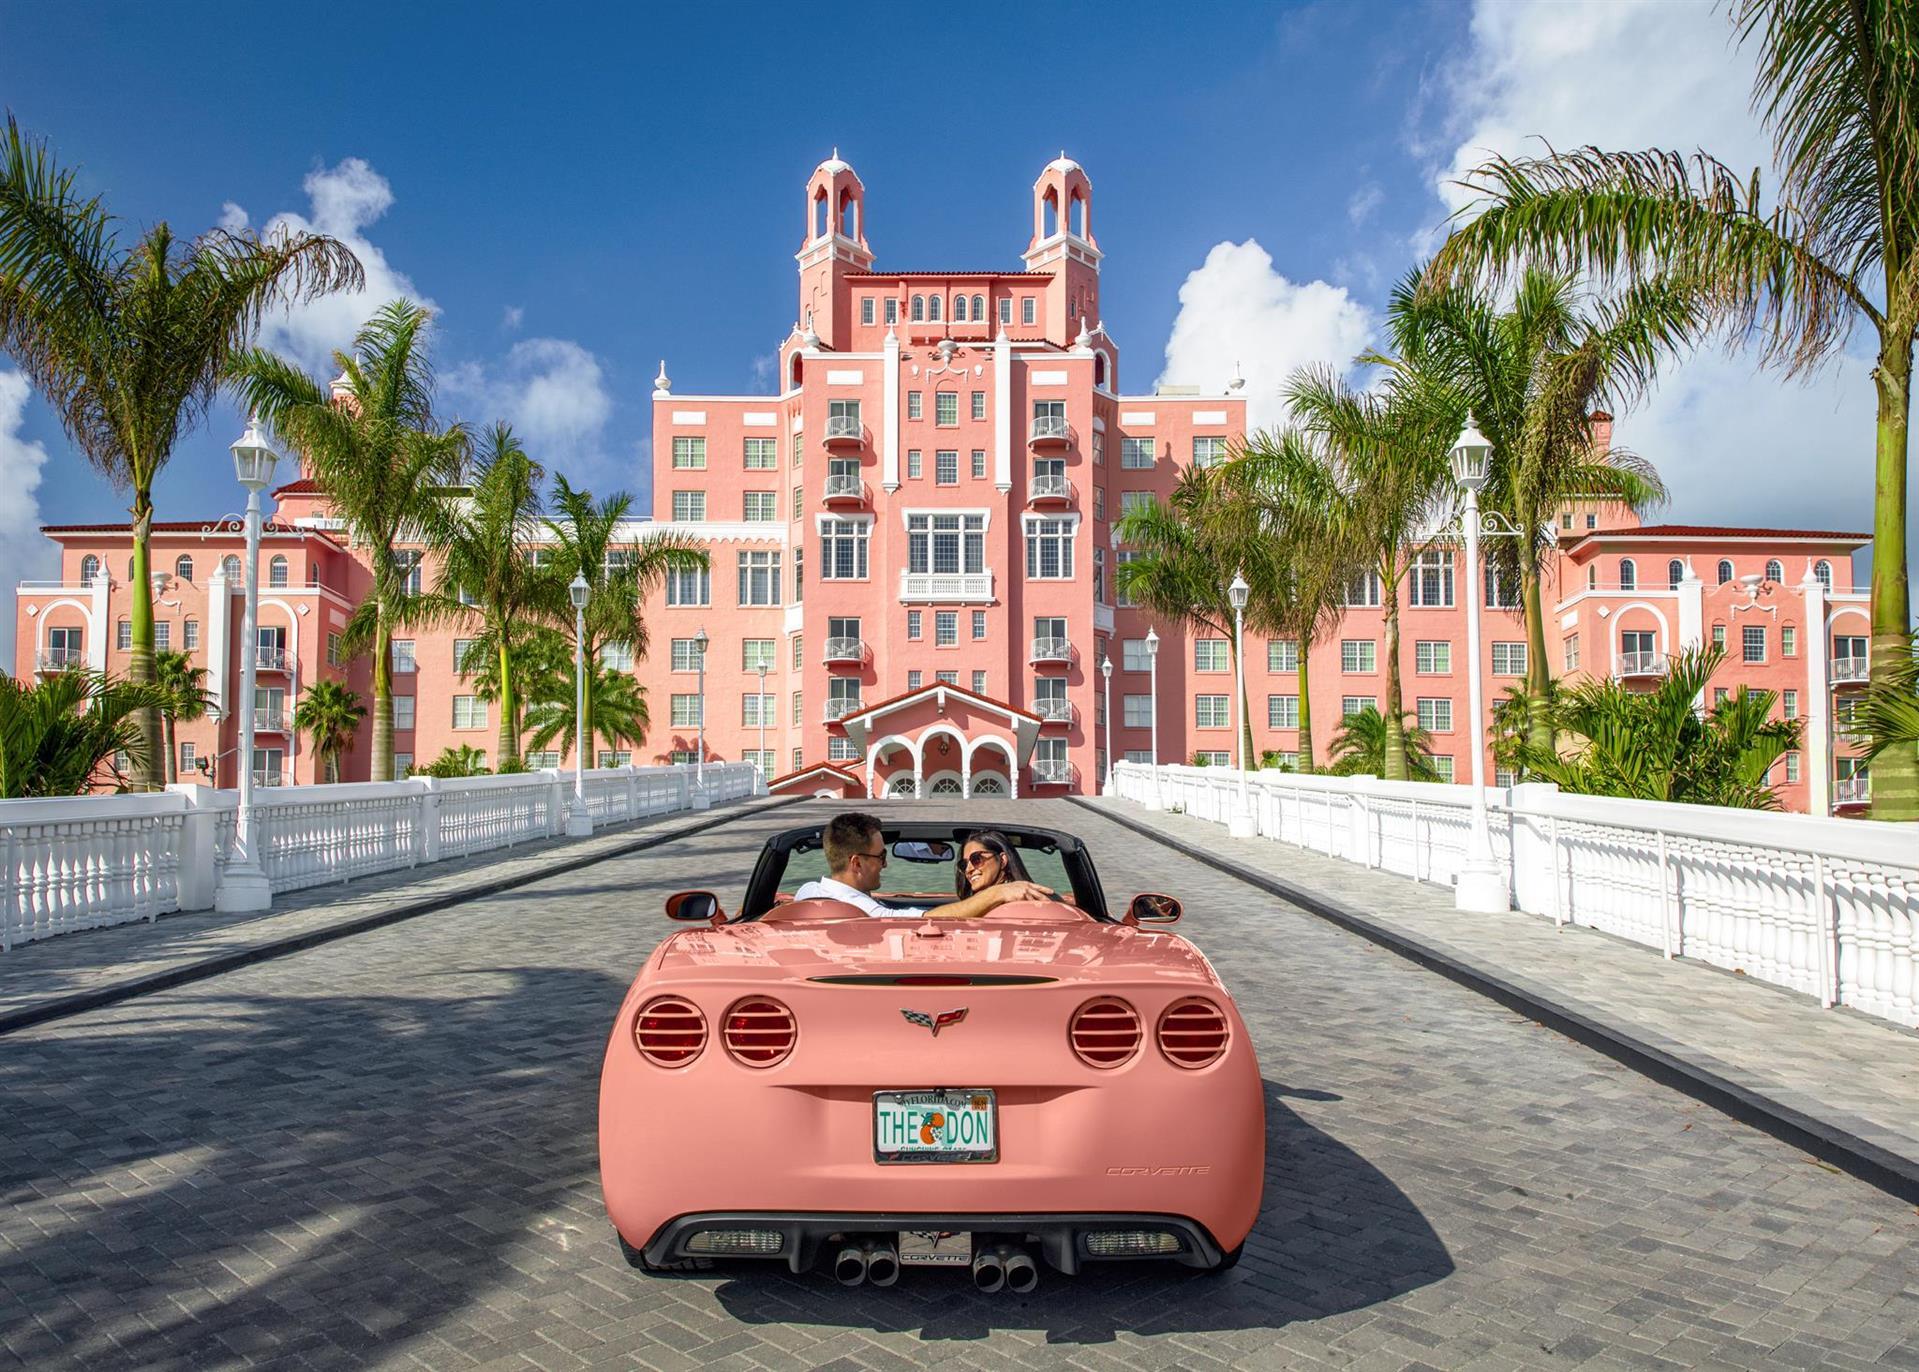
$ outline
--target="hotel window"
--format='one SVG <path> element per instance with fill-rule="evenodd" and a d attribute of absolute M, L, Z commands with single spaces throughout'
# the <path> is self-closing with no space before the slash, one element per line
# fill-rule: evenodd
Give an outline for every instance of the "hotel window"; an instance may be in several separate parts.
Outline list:
<path fill-rule="evenodd" d="M 1223 436 L 1202 436 L 1193 438 L 1193 465 L 1202 468 L 1211 467 L 1225 460 L 1227 452 L 1227 439 Z"/>
<path fill-rule="evenodd" d="M 1096 428 L 1093 433 L 1092 442 L 1093 461 L 1095 465 L 1104 465 L 1105 437 L 1103 432 Z"/>
<path fill-rule="evenodd" d="M 1419 698 L 1417 702 L 1417 714 L 1418 726 L 1429 733 L 1450 732 L 1453 726 L 1452 712 L 1453 702 L 1448 698 Z"/>
<path fill-rule="evenodd" d="M 1143 729 L 1150 728 L 1152 723 L 1151 710 L 1152 697 L 1148 694 L 1128 694 L 1123 697 L 1123 708 L 1122 727 Z"/>
<path fill-rule="evenodd" d="M 1775 584 L 1783 582 L 1783 566 L 1778 560 L 1768 560 L 1764 566 L 1764 579 Z"/>
<path fill-rule="evenodd" d="M 1668 589 L 1678 590 L 1684 578 L 1685 569 L 1682 561 L 1675 559 L 1668 562 Z"/>
<path fill-rule="evenodd" d="M 1033 479 L 1044 488 L 1058 489 L 1051 486 L 1056 481 L 1063 484 L 1065 480 L 1065 463 L 1063 459 L 1042 459 L 1033 460 Z"/>
<path fill-rule="evenodd" d="M 1268 671 L 1273 673 L 1296 672 L 1298 668 L 1298 641 L 1287 639 L 1269 640 L 1267 647 Z"/>
<path fill-rule="evenodd" d="M 1026 522 L 1026 573 L 1029 579 L 1066 580 L 1073 578 L 1073 540 L 1078 520 L 1071 518 L 1028 518 Z"/>
<path fill-rule="evenodd" d="M 1148 750 L 1126 750 L 1124 760 L 1129 763 L 1141 764 L 1150 762 L 1150 755 Z"/>
<path fill-rule="evenodd" d="M 676 522 L 703 522 L 706 517 L 706 491 L 673 491 L 671 501 L 672 519 Z"/>
<path fill-rule="evenodd" d="M 1149 435 L 1144 437 L 1126 437 L 1122 438 L 1121 463 L 1122 469 L 1150 469 L 1155 465 L 1156 455 L 1155 439 Z"/>
<path fill-rule="evenodd" d="M 1527 670 L 1527 644 L 1523 642 L 1493 642 L 1492 647 L 1492 670 L 1494 675 L 1520 677 L 1525 675 Z"/>
<path fill-rule="evenodd" d="M 778 551 L 741 551 L 737 561 L 739 585 L 738 604 L 742 606 L 775 606 L 781 603 L 782 582 L 781 555 Z"/>
<path fill-rule="evenodd" d="M 1494 786 L 1501 788 L 1508 788 L 1518 784 L 1518 774 L 1513 768 L 1494 766 Z"/>
<path fill-rule="evenodd" d="M 775 670 L 775 640 L 770 638 L 760 639 L 743 639 L 743 671 L 750 675 L 756 675 L 762 666 L 769 672 Z"/>
<path fill-rule="evenodd" d="M 344 660 L 343 645 L 343 639 L 340 633 L 330 632 L 327 636 L 327 649 L 326 660 L 330 666 L 341 666 Z"/>
<path fill-rule="evenodd" d="M 970 393 L 970 414 L 973 421 L 984 421 L 986 417 L 986 392 L 975 390 Z"/>
<path fill-rule="evenodd" d="M 1094 511 L 1096 520 L 1102 521 L 1106 518 L 1105 505 L 1105 489 L 1102 485 L 1094 489 Z"/>
<path fill-rule="evenodd" d="M 777 520 L 776 493 L 769 491 L 760 492 L 750 491 L 744 493 L 743 517 L 746 522 L 771 522 Z"/>
<path fill-rule="evenodd" d="M 920 610 L 914 609 L 907 612 L 907 637 L 909 641 L 916 641 L 922 639 L 922 624 L 923 616 Z"/>
<path fill-rule="evenodd" d="M 189 652 L 199 649 L 199 621 L 190 618 L 183 621 L 183 650 Z"/>
<path fill-rule="evenodd" d="M 415 650 L 415 640 L 403 640 L 395 639 L 390 642 L 391 654 L 391 672 L 396 673 L 412 673 L 416 671 Z"/>
<path fill-rule="evenodd" d="M 673 638 L 671 642 L 671 671 L 676 672 L 690 673 L 699 670 L 699 654 L 696 640 L 691 638 Z"/>
<path fill-rule="evenodd" d="M 983 695 L 987 694 L 987 683 L 988 675 L 985 670 L 976 670 L 972 672 L 971 683 L 971 689 L 976 694 Z"/>
<path fill-rule="evenodd" d="M 197 748 L 195 742 L 183 742 L 179 745 L 180 753 L 178 767 L 180 775 L 184 775 L 195 770 L 197 765 Z"/>
<path fill-rule="evenodd" d="M 1783 625 L 1781 629 L 1781 657 L 1786 658 L 1797 658 L 1797 625 Z"/>
<path fill-rule="evenodd" d="M 1822 559 L 1816 562 L 1813 569 L 1815 579 L 1829 594 L 1832 588 L 1832 568 L 1830 562 Z"/>
<path fill-rule="evenodd" d="M 671 765 L 678 766 L 691 766 L 696 763 L 696 755 L 692 749 L 676 749 L 669 752 L 668 760 Z"/>
<path fill-rule="evenodd" d="M 906 474 L 908 478 L 917 479 L 922 476 L 922 450 L 916 449 L 909 449 L 907 456 L 907 469 Z"/>
<path fill-rule="evenodd" d="M 1711 641 L 1714 648 L 1724 650 L 1727 645 L 1727 632 L 1725 624 L 1714 624 L 1711 628 Z"/>
<path fill-rule="evenodd" d="M 923 393 L 919 391 L 910 391 L 907 395 L 907 419 L 912 420 L 921 420 L 923 413 Z"/>
<path fill-rule="evenodd" d="M 776 699 L 774 694 L 748 693 L 742 697 L 742 726 L 750 728 L 758 728 L 764 721 L 769 727 L 775 723 Z"/>
<path fill-rule="evenodd" d="M 1580 664 L 1580 640 L 1577 632 L 1566 636 L 1563 641 L 1562 652 L 1563 668 L 1567 671 L 1577 670 Z"/>
<path fill-rule="evenodd" d="M 985 296 L 980 294 L 975 294 L 972 298 L 972 316 L 975 322 L 982 322 L 986 319 L 985 308 Z"/>
<path fill-rule="evenodd" d="M 796 633 L 791 636 L 791 664 L 794 671 L 802 670 L 804 663 L 804 656 L 803 649 L 804 635 Z"/>
<path fill-rule="evenodd" d="M 1115 553 L 1115 586 L 1114 603 L 1117 608 L 1134 608 L 1134 602 L 1126 592 L 1121 588 L 1120 571 L 1140 556 L 1137 550 L 1120 550 Z"/>
<path fill-rule="evenodd" d="M 1195 726 L 1199 728 L 1230 728 L 1229 696 L 1222 694 L 1203 694 L 1195 697 Z"/>
<path fill-rule="evenodd" d="M 1433 755 L 1430 760 L 1441 782 L 1450 784 L 1455 780 L 1454 759 L 1448 755 Z"/>
<path fill-rule="evenodd" d="M 1276 695 L 1268 695 L 1268 727 L 1276 729 L 1297 729 L 1299 724 L 1299 697 L 1295 695 Z"/>
<path fill-rule="evenodd" d="M 484 665 L 483 660 L 477 658 L 468 666 L 467 659 L 476 640 L 471 638 L 456 638 L 453 643 L 452 664 L 454 672 L 459 675 L 469 675 L 478 670 Z"/>
<path fill-rule="evenodd" d="M 988 629 L 988 619 L 987 612 L 983 610 L 973 610 L 971 617 L 971 635 L 974 640 L 982 640 L 987 637 Z"/>
<path fill-rule="evenodd" d="M 968 304 L 967 297 L 963 294 L 957 294 L 954 299 L 952 317 L 955 322 L 968 322 Z"/>
<path fill-rule="evenodd" d="M 957 611 L 941 610 L 935 612 L 935 647 L 956 647 L 958 640 Z"/>
<path fill-rule="evenodd" d="M 455 695 L 452 699 L 452 727 L 457 730 L 482 729 L 488 727 L 488 703 L 476 695 Z"/>
<path fill-rule="evenodd" d="M 889 297 L 884 302 L 883 319 L 886 324 L 891 325 L 898 322 L 898 298 Z M 798 766 L 797 759 L 794 766 Z"/>
<path fill-rule="evenodd" d="M 1230 670 L 1227 640 L 1202 638 L 1194 640 L 1194 667 L 1196 672 L 1222 673 Z"/>
<path fill-rule="evenodd" d="M 699 727 L 701 723 L 701 696 L 696 693 L 680 693 L 670 695 L 670 727 L 685 728 Z"/>
<path fill-rule="evenodd" d="M 861 755 L 851 739 L 841 735 L 831 735 L 828 740 L 828 757 L 830 761 L 840 761 L 857 760 Z"/>
<path fill-rule="evenodd" d="M 1376 571 L 1367 570 L 1356 574 L 1343 589 L 1341 603 L 1347 607 L 1379 607 L 1381 603 L 1381 578 Z"/>
<path fill-rule="evenodd" d="M 1037 305 L 1036 297 L 1032 296 L 1021 297 L 1021 321 L 1023 325 L 1032 325 L 1036 323 Z"/>
<path fill-rule="evenodd" d="M 610 671 L 617 671 L 631 674 L 634 670 L 635 654 L 634 645 L 629 641 L 613 641 L 602 645 L 600 649 L 600 661 L 602 666 Z"/>
<path fill-rule="evenodd" d="M 861 325 L 869 326 L 874 325 L 876 316 L 875 303 L 875 297 L 865 295 L 861 300 Z"/>
<path fill-rule="evenodd" d="M 948 486 L 957 485 L 959 479 L 958 456 L 957 450 L 936 450 L 935 479 L 937 485 Z"/>
<path fill-rule="evenodd" d="M 395 751 L 393 755 L 393 778 L 398 779 L 405 779 L 412 774 L 414 757 L 412 753 Z"/>
<path fill-rule="evenodd" d="M 1451 607 L 1454 603 L 1454 571 L 1452 554 L 1449 550 L 1428 548 L 1418 554 L 1409 570 L 1409 604 L 1414 607 L 1431 608 Z"/>
<path fill-rule="evenodd" d="M 1146 672 L 1151 669 L 1145 639 L 1123 639 L 1121 643 L 1122 651 L 1121 669 L 1130 672 Z"/>
<path fill-rule="evenodd" d="M 744 443 L 744 468 L 750 470 L 771 470 L 777 467 L 777 440 L 770 438 L 745 438 Z"/>
<path fill-rule="evenodd" d="M 1342 701 L 1342 718 L 1349 720 L 1371 709 L 1376 709 L 1376 702 L 1373 697 L 1353 696 L 1343 696 Z"/>
<path fill-rule="evenodd" d="M 403 594 L 409 597 L 421 595 L 423 591 L 423 553 L 416 549 L 405 549 L 394 553 L 394 565 L 403 581 Z"/>
<path fill-rule="evenodd" d="M 790 517 L 794 520 L 802 519 L 803 512 L 803 486 L 796 484 L 791 488 L 790 503 Z"/>
<path fill-rule="evenodd" d="M 945 427 L 958 425 L 958 395 L 956 391 L 941 390 L 935 392 L 935 422 L 937 426 Z"/>
<path fill-rule="evenodd" d="M 154 647 L 155 651 L 164 653 L 170 651 L 171 626 L 170 622 L 158 621 L 153 625 Z"/>
<path fill-rule="evenodd" d="M 1714 687 L 1713 691 L 1712 704 L 1714 708 L 1726 702 L 1729 695 L 1729 689 L 1724 687 Z"/>
<path fill-rule="evenodd" d="M 1012 321 L 1012 298 L 1003 296 L 998 303 L 999 322 L 1003 325 L 1009 325 Z"/>
<path fill-rule="evenodd" d="M 1756 663 L 1765 662 L 1766 631 L 1763 625 L 1749 625 L 1742 628 L 1742 657 L 1745 662 Z"/>
<path fill-rule="evenodd" d="M 599 749 L 597 755 L 597 767 L 603 769 L 625 767 L 631 764 L 631 750 L 619 750 Z M 750 754 L 742 754 L 742 760 L 751 761 Z"/>
<path fill-rule="evenodd" d="M 1347 673 L 1371 673 L 1377 671 L 1377 644 L 1370 640 L 1344 640 L 1341 644 L 1341 671 Z"/>
<path fill-rule="evenodd" d="M 672 469 L 697 470 L 706 468 L 706 439 L 702 436 L 675 436 L 672 441 Z"/>
<path fill-rule="evenodd" d="M 669 568 L 666 573 L 666 602 L 668 606 L 705 606 L 710 604 L 710 570 L 703 567 L 689 568 Z"/>
<path fill-rule="evenodd" d="M 1598 585 L 1598 566 L 1596 562 L 1587 568 L 1587 585 L 1588 589 L 1597 589 Z"/>
<path fill-rule="evenodd" d="M 1521 588 L 1519 577 L 1502 575 L 1496 565 L 1488 561 L 1484 568 L 1484 603 L 1487 608 L 1516 609 L 1521 606 Z"/>
<path fill-rule="evenodd" d="M 1721 559 L 1717 565 L 1717 584 L 1724 585 L 1733 581 L 1735 573 L 1733 563 L 1726 559 Z"/>
<path fill-rule="evenodd" d="M 1799 753 L 1786 754 L 1785 761 L 1785 776 L 1787 784 L 1798 784 L 1801 779 L 1801 759 Z"/>
<path fill-rule="evenodd" d="M 412 730 L 416 723 L 416 697 L 409 695 L 397 695 L 392 697 L 393 715 L 392 727 L 396 730 Z M 470 700 L 474 697 L 465 697 Z"/>
<path fill-rule="evenodd" d="M 1782 691 L 1782 717 L 1787 720 L 1793 720 L 1799 718 L 1799 692 L 1793 688 Z"/>
<path fill-rule="evenodd" d="M 958 686 L 957 672 L 953 670 L 940 670 L 936 672 L 936 681 L 944 684 Z"/>
<path fill-rule="evenodd" d="M 1587 513 L 1584 517 L 1584 524 L 1587 531 L 1596 530 L 1597 524 L 1597 518 L 1595 513 Z"/>
<path fill-rule="evenodd" d="M 791 721 L 793 725 L 800 725 L 804 722 L 803 703 L 803 691 L 796 690 L 791 693 Z"/>
<path fill-rule="evenodd" d="M 868 576 L 868 543 L 871 526 L 868 520 L 826 519 L 821 521 L 822 557 L 820 575 L 823 580 L 865 580 Z"/>
<path fill-rule="evenodd" d="M 1620 559 L 1618 570 L 1618 589 L 1628 591 L 1636 589 L 1636 563 L 1631 559 Z"/>
<path fill-rule="evenodd" d="M 1122 520 L 1128 515 L 1151 508 L 1155 501 L 1155 497 L 1151 492 L 1141 491 L 1126 491 L 1119 494 L 1119 515 Z"/>
<path fill-rule="evenodd" d="M 270 560 L 268 585 L 272 588 L 286 588 L 289 584 L 289 560 L 283 555 L 276 555 Z"/>
<path fill-rule="evenodd" d="M 1106 594 L 1105 561 L 1106 549 L 1096 544 L 1093 549 L 1093 585 L 1094 599 L 1097 604 L 1105 604 L 1107 599 Z"/>
<path fill-rule="evenodd" d="M 828 679 L 828 710 L 830 719 L 841 719 L 861 708 L 861 684 L 858 679 L 850 677 L 837 677 Z"/>
<path fill-rule="evenodd" d="M 925 322 L 925 300 L 923 296 L 915 295 L 910 298 L 910 322 Z"/>
<path fill-rule="evenodd" d="M 791 750 L 791 771 L 798 772 L 803 766 L 803 751 L 801 747 L 796 747 Z M 847 740 L 834 740 L 838 742 Z M 892 302 L 888 301 L 889 307 Z"/>
<path fill-rule="evenodd" d="M 923 672 L 918 669 L 908 670 L 906 684 L 906 690 L 910 692 L 920 689 L 923 683 Z"/>
<path fill-rule="evenodd" d="M 239 580 L 241 576 L 241 559 L 236 555 L 229 554 L 223 557 L 221 563 L 221 574 L 224 579 L 230 582 Z M 83 562 L 83 580 L 91 582 L 98 573 L 99 569 L 98 559 L 89 558 L 93 563 L 93 574 L 86 574 L 86 562 Z"/>
<path fill-rule="evenodd" d="M 1415 655 L 1416 675 L 1443 675 L 1451 672 L 1450 641 L 1417 641 Z"/>
<path fill-rule="evenodd" d="M 984 571 L 984 538 L 985 516 L 977 513 L 949 514 L 914 513 L 907 516 L 909 543 L 909 571 L 916 573 L 979 573 Z"/>
<path fill-rule="evenodd" d="M 986 454 L 984 450 L 973 449 L 970 455 L 970 468 L 972 478 L 978 480 L 983 479 L 987 476 L 986 463 Z"/>
<path fill-rule="evenodd" d="M 943 296 L 933 295 L 927 299 L 928 317 L 929 322 L 941 322 L 943 314 Z"/>

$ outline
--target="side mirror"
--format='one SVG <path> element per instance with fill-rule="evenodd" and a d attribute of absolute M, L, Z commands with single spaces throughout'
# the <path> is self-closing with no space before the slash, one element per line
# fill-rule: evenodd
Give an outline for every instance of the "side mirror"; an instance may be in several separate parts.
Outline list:
<path fill-rule="evenodd" d="M 1181 904 L 1177 899 L 1163 894 L 1143 893 L 1136 896 L 1131 903 L 1126 920 L 1128 924 L 1172 924 L 1180 919 L 1182 912 Z"/>
<path fill-rule="evenodd" d="M 892 850 L 893 855 L 903 861 L 924 864 L 944 864 L 954 861 L 954 849 L 951 843 L 940 841 L 901 840 L 895 843 Z"/>
<path fill-rule="evenodd" d="M 669 919 L 680 922 L 704 922 L 716 927 L 727 922 L 717 895 L 706 891 L 684 891 L 670 896 L 665 903 L 665 911 Z"/>

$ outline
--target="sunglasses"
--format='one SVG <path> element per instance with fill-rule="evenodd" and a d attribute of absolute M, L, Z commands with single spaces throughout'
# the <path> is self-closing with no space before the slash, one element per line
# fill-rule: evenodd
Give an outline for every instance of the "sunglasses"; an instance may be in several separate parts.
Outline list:
<path fill-rule="evenodd" d="M 1002 860 L 1003 856 L 999 851 L 991 849 L 981 849 L 965 856 L 963 860 L 965 867 L 970 870 L 983 866 L 988 860 L 997 861 Z"/>
<path fill-rule="evenodd" d="M 887 862 L 887 851 L 883 845 L 877 852 L 855 854 L 855 856 L 877 861 L 883 867 Z"/>

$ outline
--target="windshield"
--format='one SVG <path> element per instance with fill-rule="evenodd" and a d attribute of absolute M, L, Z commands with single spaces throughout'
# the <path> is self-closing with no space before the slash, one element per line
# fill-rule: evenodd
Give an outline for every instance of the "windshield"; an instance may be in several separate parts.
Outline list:
<path fill-rule="evenodd" d="M 874 897 L 884 903 L 905 906 L 929 906 L 957 899 L 957 854 L 966 829 L 941 829 L 919 824 L 883 829 L 890 857 Z M 1044 831 L 1004 831 L 1031 879 L 1061 893 L 1062 898 L 1097 918 L 1107 918 L 1098 884 L 1083 848 Z M 791 899 L 803 885 L 828 877 L 826 858 L 816 830 L 770 843 L 753 878 L 744 917 L 753 918 L 777 900 Z M 942 851 L 955 856 L 934 861 L 916 861 L 900 854 L 902 845 L 916 852 Z"/>

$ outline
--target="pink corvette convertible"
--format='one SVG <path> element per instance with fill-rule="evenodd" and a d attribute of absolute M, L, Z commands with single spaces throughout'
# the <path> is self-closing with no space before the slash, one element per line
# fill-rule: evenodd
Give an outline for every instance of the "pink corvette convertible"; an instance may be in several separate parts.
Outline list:
<path fill-rule="evenodd" d="M 738 911 L 728 916 L 710 892 L 685 892 L 667 901 L 668 916 L 692 924 L 661 942 L 629 989 L 614 1024 L 601 1077 L 599 1137 L 605 1202 L 629 1262 L 654 1271 L 703 1266 L 713 1258 L 776 1258 L 798 1273 L 826 1261 L 841 1282 L 891 1284 L 905 1265 L 966 1267 L 981 1290 L 1031 1291 L 1045 1265 L 1071 1276 L 1090 1261 L 1160 1258 L 1211 1271 L 1234 1265 L 1259 1211 L 1266 1134 L 1260 1073 L 1244 1022 L 1209 962 L 1168 926 L 1181 914 L 1175 899 L 1148 893 L 1112 915 L 1086 848 L 1064 832 L 1001 826 L 1031 877 L 1071 899 L 1008 904 L 977 920 L 880 919 L 833 901 L 791 899 L 793 891 L 826 871 L 818 825 L 779 834 L 763 849 Z M 923 822 L 886 825 L 890 877 L 916 889 L 875 893 L 882 904 L 913 908 L 949 899 L 963 825 Z"/>

